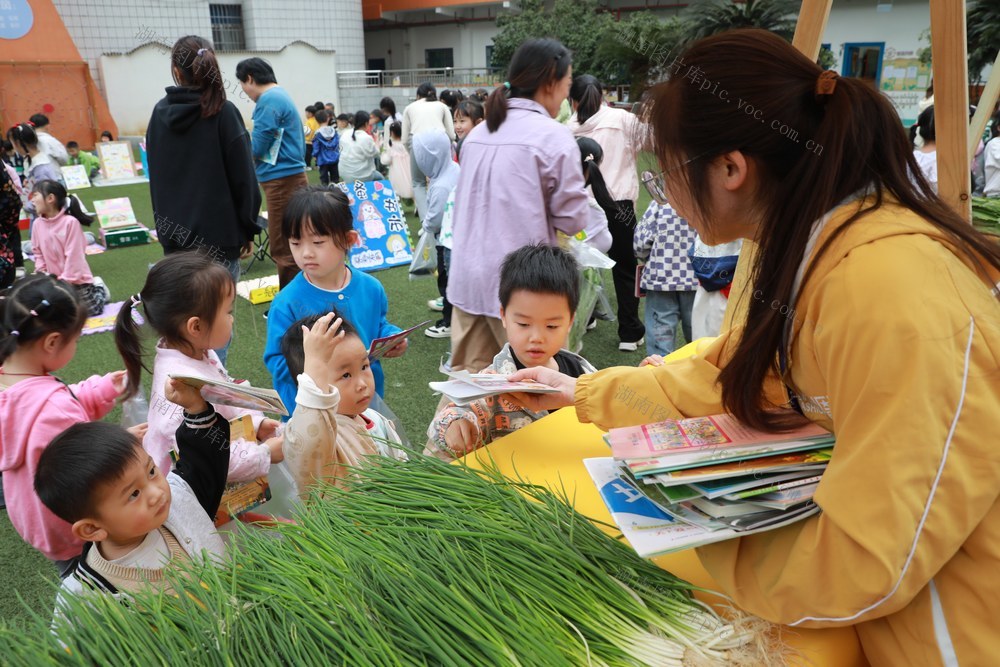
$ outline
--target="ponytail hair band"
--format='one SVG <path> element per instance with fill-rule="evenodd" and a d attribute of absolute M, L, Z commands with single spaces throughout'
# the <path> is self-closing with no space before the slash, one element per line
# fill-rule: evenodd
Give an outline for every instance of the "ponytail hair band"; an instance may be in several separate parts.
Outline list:
<path fill-rule="evenodd" d="M 206 53 L 207 49 L 205 48 L 199 48 L 197 51 L 197 56 L 202 57 Z"/>
<path fill-rule="evenodd" d="M 837 81 L 839 77 L 836 72 L 829 70 L 825 70 L 818 76 L 815 87 L 815 93 L 816 97 L 827 96 L 832 95 L 835 89 Z"/>
<path fill-rule="evenodd" d="M 131 305 L 134 308 L 138 306 L 142 301 L 140 292 L 130 297 Z"/>
<path fill-rule="evenodd" d="M 10 331 L 10 335 L 14 337 L 18 337 L 20 333 L 19 331 L 15 329 Z"/>
<path fill-rule="evenodd" d="M 505 81 L 503 85 L 508 91 L 511 90 L 511 85 L 509 81 Z"/>

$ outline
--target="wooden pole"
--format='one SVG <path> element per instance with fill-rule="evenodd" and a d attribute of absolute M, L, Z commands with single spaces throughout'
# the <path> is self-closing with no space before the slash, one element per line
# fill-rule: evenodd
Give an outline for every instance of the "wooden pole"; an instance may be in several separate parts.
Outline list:
<path fill-rule="evenodd" d="M 822 37 L 830 12 L 832 0 L 803 0 L 799 13 L 792 45 L 812 60 L 816 60 L 819 55 Z M 752 241 L 744 240 L 721 330 L 725 331 L 735 326 L 742 326 L 745 321 L 750 302 L 750 270 L 755 260 L 757 245 Z"/>
<path fill-rule="evenodd" d="M 990 77 L 984 89 L 969 127 L 968 154 L 973 156 L 988 120 L 1000 96 L 1000 52 L 999 50 L 992 68 Z"/>
<path fill-rule="evenodd" d="M 940 197 L 971 223 L 971 181 L 969 143 L 967 53 L 965 3 L 952 0 L 930 0 L 931 36 L 934 93 L 935 129 L 937 148 L 938 190 Z"/>

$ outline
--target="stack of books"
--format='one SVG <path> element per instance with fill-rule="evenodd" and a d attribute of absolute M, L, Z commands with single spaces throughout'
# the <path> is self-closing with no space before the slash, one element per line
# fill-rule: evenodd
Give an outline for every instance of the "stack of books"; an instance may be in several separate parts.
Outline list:
<path fill-rule="evenodd" d="M 727 414 L 614 429 L 605 436 L 614 456 L 584 461 L 616 523 L 640 556 L 649 557 L 788 525 L 820 512 L 812 498 L 832 453 L 833 435 L 814 423 L 783 433 L 766 433 L 749 428 Z"/>

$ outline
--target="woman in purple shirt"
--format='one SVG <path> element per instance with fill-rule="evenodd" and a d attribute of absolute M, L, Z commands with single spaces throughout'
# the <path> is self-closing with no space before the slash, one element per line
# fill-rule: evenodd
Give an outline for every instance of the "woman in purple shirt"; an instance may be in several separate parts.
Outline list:
<path fill-rule="evenodd" d="M 468 134 L 462 146 L 462 169 L 455 195 L 452 262 L 449 275 L 448 299 L 454 306 L 452 325 L 452 368 L 477 372 L 488 366 L 507 340 L 500 318 L 499 277 L 501 261 L 508 253 L 530 243 L 557 244 L 556 230 L 572 235 L 585 228 L 589 214 L 585 185 L 579 163 L 579 150 L 570 130 L 553 120 L 567 96 L 572 77 L 571 52 L 553 39 L 533 39 L 520 44 L 509 66 L 509 82 L 495 89 L 485 103 L 486 120 Z"/>

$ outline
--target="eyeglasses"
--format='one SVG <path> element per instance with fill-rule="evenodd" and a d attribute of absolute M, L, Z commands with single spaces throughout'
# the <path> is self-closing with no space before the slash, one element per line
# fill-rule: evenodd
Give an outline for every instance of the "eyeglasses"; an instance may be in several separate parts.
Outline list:
<path fill-rule="evenodd" d="M 642 171 L 640 178 L 642 183 L 653 200 L 660 205 L 664 205 L 668 203 L 668 199 L 665 186 L 665 175 L 670 172 L 686 165 L 708 154 L 708 152 L 705 152 L 689 159 L 675 166 L 656 174 L 650 171 Z"/>

